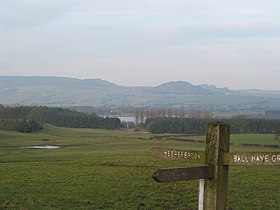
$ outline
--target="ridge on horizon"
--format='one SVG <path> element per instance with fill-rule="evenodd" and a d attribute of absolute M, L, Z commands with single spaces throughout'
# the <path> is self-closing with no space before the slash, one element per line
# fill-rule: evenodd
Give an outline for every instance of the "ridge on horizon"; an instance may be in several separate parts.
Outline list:
<path fill-rule="evenodd" d="M 147 107 L 151 106 L 162 107 L 173 107 L 184 106 L 193 109 L 219 109 L 223 110 L 232 109 L 249 109 L 256 108 L 260 110 L 271 109 L 279 109 L 280 105 L 280 91 L 244 90 L 240 91 L 230 90 L 227 88 L 218 88 L 214 85 L 194 85 L 185 81 L 174 81 L 166 82 L 154 87 L 148 86 L 122 86 L 100 79 L 82 79 L 66 77 L 46 76 L 0 76 L 0 104 L 11 105 L 36 105 L 61 106 L 126 106 Z"/>
<path fill-rule="evenodd" d="M 280 92 L 280 90 L 271 90 L 255 88 L 235 89 L 231 89 L 227 87 L 219 87 L 214 84 L 208 84 L 204 83 L 195 85 L 190 82 L 182 80 L 174 80 L 163 82 L 158 85 L 123 85 L 112 82 L 104 79 L 98 78 L 79 78 L 67 76 L 63 76 L 35 75 L 29 75 L 25 76 L 19 75 L 20 76 L 8 75 L 0 75 L 0 79 L 8 78 L 19 79 L 23 78 L 34 79 L 34 78 L 41 79 L 51 79 L 58 80 L 60 79 L 72 81 L 80 81 L 89 82 L 93 81 L 102 83 L 103 82 L 109 84 L 113 86 L 124 87 L 138 87 L 155 88 L 164 86 L 168 86 L 177 85 L 175 86 L 183 85 L 187 86 L 198 87 L 208 90 L 229 91 L 254 92 L 259 91 L 271 93 L 276 93 Z"/>
<path fill-rule="evenodd" d="M 106 80 L 99 78 L 79 78 L 67 76 L 40 76 L 36 75 L 32 76 L 15 76 L 5 75 L 1 75 L 0 78 L 15 78 L 19 79 L 23 78 L 34 79 L 59 79 L 80 81 L 96 81 L 113 84 L 114 85 L 124 87 L 156 87 L 165 86 L 180 85 L 202 87 L 204 84 L 195 85 L 187 81 L 181 80 L 173 80 L 165 82 L 163 82 L 158 85 L 123 85 L 119 84 Z M 217 88 L 217 86 L 212 84 L 211 85 L 207 84 L 204 85 L 211 86 Z M 226 88 L 228 87 L 223 87 Z"/>

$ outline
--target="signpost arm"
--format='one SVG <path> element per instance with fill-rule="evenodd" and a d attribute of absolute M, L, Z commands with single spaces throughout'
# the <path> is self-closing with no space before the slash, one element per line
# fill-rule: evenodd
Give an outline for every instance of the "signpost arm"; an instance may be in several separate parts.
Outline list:
<path fill-rule="evenodd" d="M 158 169 L 152 176 L 155 181 L 160 182 L 169 182 L 182 181 L 200 179 L 208 179 L 213 177 L 213 167 L 211 166 L 200 166 L 200 167 L 180 168 L 174 168 Z"/>
<path fill-rule="evenodd" d="M 207 126 L 206 145 L 205 165 L 213 165 L 214 169 L 214 178 L 205 180 L 204 201 L 204 208 L 208 210 L 222 210 L 226 209 L 227 196 L 228 180 L 228 166 L 223 165 L 223 156 L 225 152 L 229 152 L 229 144 L 230 132 L 229 125 L 222 123 L 212 123 Z"/>

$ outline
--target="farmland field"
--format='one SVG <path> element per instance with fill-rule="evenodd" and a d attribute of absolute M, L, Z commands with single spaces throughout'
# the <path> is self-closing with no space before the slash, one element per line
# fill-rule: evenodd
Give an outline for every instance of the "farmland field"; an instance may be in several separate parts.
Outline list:
<path fill-rule="evenodd" d="M 164 160 L 153 158 L 150 152 L 153 147 L 157 147 L 198 150 L 204 151 L 205 147 L 204 143 L 197 143 L 171 140 L 167 138 L 161 140 L 150 138 L 154 134 L 88 129 L 75 129 L 61 128 L 46 124 L 44 131 L 31 134 L 0 131 L 0 209 L 143 209 L 197 209 L 198 203 L 198 181 L 158 184 L 150 177 L 157 168 L 193 166 L 197 163 L 187 163 L 182 160 Z M 229 176 L 228 209 L 279 209 L 280 203 L 279 191 L 280 185 L 280 166 L 231 166 Z M 231 136 L 231 151 L 280 151 L 276 148 L 252 146 L 244 146 L 244 144 L 273 145 L 280 145 L 279 141 L 275 141 L 273 135 L 237 134 Z M 63 147 L 59 149 L 35 149 L 19 148 L 19 146 L 33 146 L 35 145 L 57 145 Z M 205 137 L 188 137 L 181 138 L 204 139 Z"/>

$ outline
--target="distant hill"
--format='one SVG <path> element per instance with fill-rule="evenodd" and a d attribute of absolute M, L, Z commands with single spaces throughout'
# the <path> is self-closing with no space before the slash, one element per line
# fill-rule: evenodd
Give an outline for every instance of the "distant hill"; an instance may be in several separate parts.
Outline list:
<path fill-rule="evenodd" d="M 233 93 L 232 91 L 227 88 L 218 88 L 214 85 L 203 84 L 198 86 L 204 89 L 208 90 L 212 92 L 217 93 L 229 94 Z"/>
<path fill-rule="evenodd" d="M 162 84 L 156 87 L 136 86 L 134 87 L 120 86 L 104 80 L 98 79 L 79 79 L 59 77 L 38 77 L 0 76 L 0 104 L 9 105 L 36 105 L 59 106 L 135 106 L 166 107 L 172 107 L 185 106 L 186 108 L 197 109 L 226 110 L 260 110 L 279 109 L 280 105 L 280 91 L 247 90 L 235 91 L 206 84 L 200 85 L 194 85 L 184 81 L 174 81 Z"/>
<path fill-rule="evenodd" d="M 171 82 L 165 83 L 153 88 L 153 92 L 158 93 L 172 93 L 177 94 L 181 93 L 186 94 L 211 94 L 211 91 L 210 91 L 205 88 L 198 86 L 193 85 L 187 82 L 182 81 L 178 81 L 174 82 L 175 81 Z"/>

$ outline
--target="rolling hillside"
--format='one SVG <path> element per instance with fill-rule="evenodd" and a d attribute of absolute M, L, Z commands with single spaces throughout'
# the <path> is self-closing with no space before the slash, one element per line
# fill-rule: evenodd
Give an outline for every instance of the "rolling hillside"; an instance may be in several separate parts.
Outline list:
<path fill-rule="evenodd" d="M 86 80 L 58 77 L 29 77 L 7 76 L 0 76 L 0 104 L 9 105 L 36 105 L 59 106 L 121 106 L 125 105 L 138 106 L 154 106 L 169 107 L 184 106 L 190 108 L 218 110 L 230 110 L 235 109 L 239 110 L 250 109 L 267 110 L 272 109 L 279 109 L 280 105 L 280 91 L 245 90 L 237 91 L 233 91 L 226 88 L 218 88 L 212 85 L 205 84 L 203 85 L 193 85 L 187 82 L 181 81 L 174 81 L 162 84 L 156 87 L 148 87 L 144 86 L 134 87 L 121 86 L 99 79 L 84 79 Z"/>

